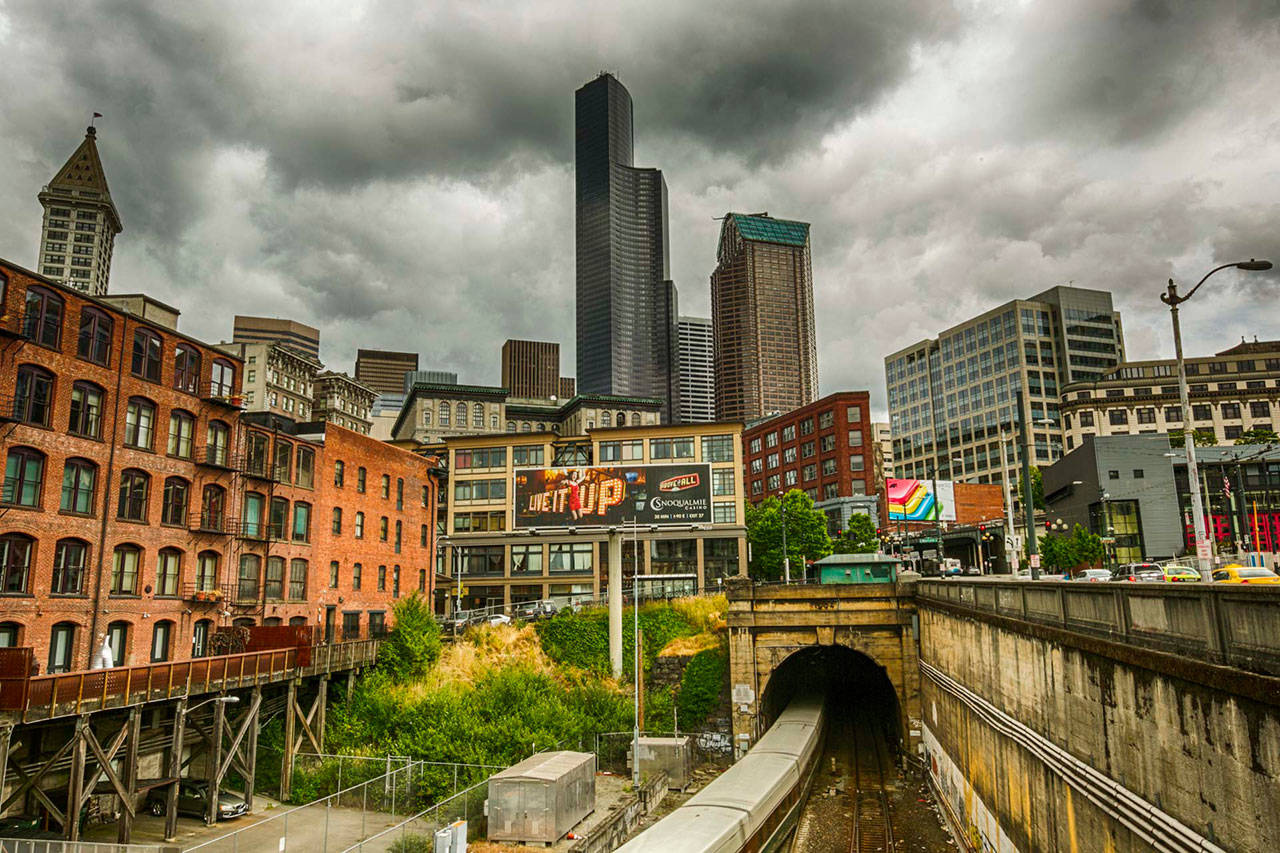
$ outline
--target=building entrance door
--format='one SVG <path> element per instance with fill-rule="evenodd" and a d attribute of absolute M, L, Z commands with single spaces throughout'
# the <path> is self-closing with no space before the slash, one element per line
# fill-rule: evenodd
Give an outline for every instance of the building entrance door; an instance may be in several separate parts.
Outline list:
<path fill-rule="evenodd" d="M 324 628 L 324 643 L 329 644 L 333 642 L 335 625 L 336 606 L 330 605 L 325 607 Z"/>

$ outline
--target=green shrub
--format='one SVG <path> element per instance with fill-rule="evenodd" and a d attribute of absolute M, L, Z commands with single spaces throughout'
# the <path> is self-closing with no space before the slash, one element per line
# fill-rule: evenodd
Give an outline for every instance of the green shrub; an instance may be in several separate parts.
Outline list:
<path fill-rule="evenodd" d="M 416 592 L 396 602 L 393 609 L 395 627 L 379 647 L 378 666 L 396 681 L 406 681 L 423 676 L 439 659 L 441 648 L 440 632 L 429 602 Z"/>
<path fill-rule="evenodd" d="M 410 834 L 401 837 L 393 842 L 388 849 L 388 853 L 434 853 L 434 838 L 424 835 Z"/>
<path fill-rule="evenodd" d="M 700 725 L 718 705 L 728 669 L 728 654 L 723 645 L 697 653 L 687 664 L 681 679 L 677 701 L 680 723 L 686 729 Z"/>
<path fill-rule="evenodd" d="M 578 613 L 563 610 L 550 620 L 538 623 L 537 630 L 544 652 L 556 663 L 573 666 L 600 674 L 609 673 L 608 612 L 601 608 L 595 608 Z M 700 629 L 688 617 L 664 602 L 641 604 L 639 616 L 640 630 L 643 636 L 644 670 L 648 671 L 659 653 L 674 638 L 697 634 Z M 629 679 L 634 659 L 634 610 L 626 607 L 623 613 L 623 654 L 624 676 Z"/>

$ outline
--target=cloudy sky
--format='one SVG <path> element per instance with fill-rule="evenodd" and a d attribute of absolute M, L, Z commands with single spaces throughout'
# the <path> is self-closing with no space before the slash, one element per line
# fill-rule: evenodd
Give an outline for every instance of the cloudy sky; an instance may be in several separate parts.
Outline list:
<path fill-rule="evenodd" d="M 1124 315 L 1130 357 L 1171 356 L 1168 316 L 1157 296 L 1170 276 L 1191 284 L 1216 263 L 1280 253 L 1280 0 L 1055 0 L 1048 2 L 885 0 L 542 2 L 391 0 L 384 2 L 172 2 L 0 0 L 0 257 L 34 267 L 40 220 L 37 192 L 79 143 L 91 112 L 99 111 L 99 147 L 126 230 L 117 239 L 111 285 L 114 292 L 145 291 L 182 308 L 184 330 L 209 339 L 229 338 L 233 312 L 287 316 L 320 326 L 325 363 L 348 370 L 358 345 L 420 351 L 424 367 L 456 369 L 463 381 L 497 384 L 500 343 L 509 336 L 560 340 L 564 373 L 573 373 L 573 90 L 603 69 L 614 70 L 635 98 L 636 164 L 663 168 L 670 192 L 672 267 L 684 313 L 707 314 L 719 216 L 732 209 L 811 221 L 822 392 L 868 387 L 883 411 L 883 355 L 1004 301 L 1064 283 L 1112 290 Z M 1280 338 L 1280 276 L 1223 272 L 1184 311 L 1189 352 L 1206 353 L 1247 337 Z"/>

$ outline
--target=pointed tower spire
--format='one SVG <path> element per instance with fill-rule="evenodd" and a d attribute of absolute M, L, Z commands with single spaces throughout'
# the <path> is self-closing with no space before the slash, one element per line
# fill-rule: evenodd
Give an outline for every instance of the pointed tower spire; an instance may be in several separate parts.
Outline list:
<path fill-rule="evenodd" d="M 38 196 L 44 211 L 38 268 L 45 276 L 93 295 L 106 295 L 114 237 L 122 231 L 122 224 L 110 193 L 96 143 L 96 128 L 91 125 L 86 130 L 85 139 Z"/>

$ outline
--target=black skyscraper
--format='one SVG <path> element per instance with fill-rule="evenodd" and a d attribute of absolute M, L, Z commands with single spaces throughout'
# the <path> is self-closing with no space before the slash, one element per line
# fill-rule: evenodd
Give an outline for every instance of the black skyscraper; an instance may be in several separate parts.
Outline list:
<path fill-rule="evenodd" d="M 633 167 L 632 99 L 626 89 L 613 75 L 603 74 L 576 91 L 576 183 L 577 379 L 579 392 L 652 397 L 665 400 L 664 418 L 671 423 L 678 413 L 678 307 L 675 284 L 669 279 L 667 200 L 665 181 L 660 170 Z"/>

